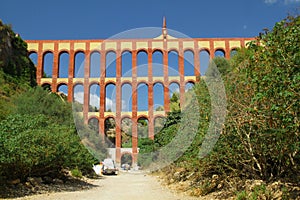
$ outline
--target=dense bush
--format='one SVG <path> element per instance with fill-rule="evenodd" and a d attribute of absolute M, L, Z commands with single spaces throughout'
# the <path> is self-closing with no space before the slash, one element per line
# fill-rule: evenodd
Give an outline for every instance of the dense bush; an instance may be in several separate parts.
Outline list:
<path fill-rule="evenodd" d="M 214 61 L 222 75 L 227 94 L 227 117 L 220 136 L 212 151 L 199 160 L 199 153 L 209 126 L 207 122 L 211 120 L 210 109 L 214 108 L 215 104 L 209 101 L 209 96 L 214 95 L 214 90 L 207 91 L 202 81 L 196 85 L 193 89 L 199 102 L 200 123 L 197 132 L 192 143 L 185 153 L 170 166 L 166 167 L 164 170 L 168 178 L 179 181 L 190 179 L 193 187 L 198 187 L 203 195 L 214 190 L 218 186 L 211 184 L 213 177 L 222 177 L 223 181 L 235 177 L 239 179 L 261 179 L 267 182 L 282 179 L 299 183 L 300 149 L 299 114 L 300 94 L 300 16 L 294 17 L 290 16 L 286 19 L 277 23 L 272 30 L 260 34 L 255 41 L 249 43 L 247 48 L 238 49 L 236 54 L 230 61 L 223 58 L 215 58 Z M 170 113 L 167 122 L 171 119 L 172 123 L 164 127 L 155 137 L 155 147 L 160 147 L 168 144 L 178 133 L 180 121 L 176 119 L 174 124 L 174 113 Z M 217 77 L 218 71 L 209 67 L 206 76 Z M 210 187 L 206 187 L 207 183 Z"/>
<path fill-rule="evenodd" d="M 300 16 L 296 17 L 291 17 L 276 24 L 272 31 L 260 35 L 257 40 L 251 43 L 247 49 L 242 49 L 233 60 L 235 66 L 232 71 L 226 78 L 228 102 L 228 117 L 225 126 L 224 133 L 218 143 L 212 156 L 206 159 L 210 160 L 209 164 L 216 166 L 213 172 L 223 172 L 230 171 L 245 177 L 252 178 L 257 178 L 268 180 L 288 177 L 299 178 L 295 174 L 299 173 L 300 154 L 299 110 L 300 100 L 299 96 L 300 80 Z"/>
<path fill-rule="evenodd" d="M 12 30 L 10 26 L 0 22 L 0 98 L 0 182 L 19 178 L 24 181 L 28 176 L 60 176 L 63 169 L 75 169 L 75 171 L 86 173 L 92 171 L 92 164 L 98 159 L 103 159 L 106 154 L 106 150 L 103 146 L 101 137 L 82 123 L 81 119 L 76 118 L 76 123 L 80 128 L 78 136 L 72 114 L 72 107 L 70 103 L 67 103 L 65 97 L 44 90 L 40 87 L 36 87 L 35 76 L 36 69 L 28 56 L 26 43 L 16 34 Z M 87 150 L 83 144 L 87 145 Z"/>
<path fill-rule="evenodd" d="M 93 131 L 83 124 L 80 125 L 80 133 L 78 136 L 72 116 L 72 109 L 70 104 L 66 102 L 59 96 L 37 87 L 20 94 L 13 98 L 14 107 L 10 115 L 0 122 L 0 145 L 1 149 L 0 156 L 0 173 L 1 179 L 9 179 L 20 178 L 23 180 L 29 176 L 41 176 L 46 175 L 59 176 L 63 169 L 76 169 L 80 170 L 84 173 L 91 172 L 92 168 L 92 164 L 97 161 L 89 152 L 82 143 L 79 136 L 85 135 L 89 135 L 91 141 L 101 143 L 101 138 L 93 137 Z M 100 145 L 94 154 L 99 159 L 104 159 L 106 151 L 104 147 Z M 83 137 L 83 143 L 89 140 Z"/>
<path fill-rule="evenodd" d="M 0 157 L 0 175 L 2 179 L 14 179 L 19 178 L 22 180 L 29 176 L 44 176 L 42 175 L 54 176 L 60 174 L 63 168 L 78 168 L 86 172 L 90 171 L 94 159 L 91 156 L 80 142 L 78 135 L 73 131 L 76 129 L 67 126 L 58 124 L 44 115 L 17 114 L 9 116 L 0 123 L 0 144 L 1 148 Z"/>

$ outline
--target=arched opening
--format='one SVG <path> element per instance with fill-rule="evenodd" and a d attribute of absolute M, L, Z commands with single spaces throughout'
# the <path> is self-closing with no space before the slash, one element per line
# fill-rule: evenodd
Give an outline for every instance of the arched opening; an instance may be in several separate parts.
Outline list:
<path fill-rule="evenodd" d="M 185 85 L 185 92 L 189 91 L 190 90 L 194 87 L 194 83 L 192 82 L 187 82 Z"/>
<path fill-rule="evenodd" d="M 147 77 L 148 75 L 148 56 L 147 52 L 143 51 L 139 51 L 137 55 L 137 76 L 140 77 Z"/>
<path fill-rule="evenodd" d="M 164 88 L 162 83 L 155 83 L 153 89 L 153 100 L 154 108 L 152 108 L 156 111 L 163 111 L 164 109 Z"/>
<path fill-rule="evenodd" d="M 116 53 L 112 51 L 109 51 L 106 55 L 106 77 L 116 77 Z"/>
<path fill-rule="evenodd" d="M 76 112 L 81 112 L 83 111 L 84 95 L 84 88 L 82 84 L 77 84 L 74 86 L 73 93 L 73 107 L 74 107 Z"/>
<path fill-rule="evenodd" d="M 214 54 L 214 57 L 225 57 L 225 54 L 224 50 L 220 49 L 217 49 Z"/>
<path fill-rule="evenodd" d="M 42 77 L 45 78 L 50 78 L 52 77 L 53 69 L 53 61 L 54 63 L 53 57 L 53 53 L 51 52 L 46 52 L 43 56 L 43 73 Z"/>
<path fill-rule="evenodd" d="M 111 83 L 110 83 L 106 85 L 105 92 L 106 90 L 105 95 L 105 111 L 108 112 L 115 112 L 116 110 L 116 88 L 115 84 Z"/>
<path fill-rule="evenodd" d="M 148 138 L 148 119 L 145 117 L 142 117 L 138 118 L 137 124 L 138 128 L 137 126 L 138 132 L 138 136 L 139 140 L 144 138 Z"/>
<path fill-rule="evenodd" d="M 106 119 L 105 120 L 105 143 L 107 144 L 108 148 L 113 148 L 115 147 L 116 135 L 116 126 L 115 119 L 111 117 L 110 117 Z"/>
<path fill-rule="evenodd" d="M 195 71 L 194 68 L 194 53 L 192 51 L 188 50 L 184 52 L 184 75 L 187 76 L 194 76 L 195 73 L 193 72 Z"/>
<path fill-rule="evenodd" d="M 100 73 L 101 54 L 97 51 L 95 51 L 91 53 L 90 58 L 90 73 L 89 77 L 94 78 L 99 78 L 100 76 L 101 71 Z"/>
<path fill-rule="evenodd" d="M 124 153 L 121 157 L 121 163 L 122 169 L 124 165 L 124 170 L 125 168 L 124 164 L 125 165 L 128 165 L 130 168 L 132 165 L 132 159 L 133 161 L 132 156 L 130 153 Z"/>
<path fill-rule="evenodd" d="M 74 78 L 83 78 L 84 76 L 84 66 L 85 56 L 84 52 L 83 52 L 80 51 L 75 54 L 74 67 Z"/>
<path fill-rule="evenodd" d="M 121 122 L 121 134 L 122 148 L 132 148 L 132 120 L 130 118 L 126 117 L 127 118 L 123 118 Z"/>
<path fill-rule="evenodd" d="M 154 120 L 154 135 L 155 135 L 160 132 L 161 129 L 163 128 L 166 121 L 166 118 L 164 117 L 156 117 Z"/>
<path fill-rule="evenodd" d="M 60 84 L 57 89 L 58 92 L 65 95 L 67 98 L 68 94 L 68 86 L 65 84 Z"/>
<path fill-rule="evenodd" d="M 235 55 L 237 54 L 237 48 L 236 50 L 235 48 L 231 50 L 230 53 L 230 58 L 231 58 Z"/>
<path fill-rule="evenodd" d="M 91 118 L 90 118 L 88 122 L 88 124 L 89 128 L 95 132 L 95 133 L 99 133 L 99 120 L 95 117 Z"/>
<path fill-rule="evenodd" d="M 131 77 L 132 75 L 132 53 L 129 51 L 124 51 L 121 56 L 121 57 L 122 77 Z"/>
<path fill-rule="evenodd" d="M 177 83 L 174 82 L 169 85 L 170 104 L 170 110 L 172 111 L 176 111 L 180 110 L 180 88 L 178 83 Z"/>
<path fill-rule="evenodd" d="M 210 59 L 210 55 L 208 51 L 206 50 L 201 50 L 199 54 L 200 64 L 200 72 L 201 76 L 204 76 L 206 72 L 209 65 Z"/>
<path fill-rule="evenodd" d="M 30 60 L 32 61 L 35 66 L 37 66 L 37 63 L 38 57 L 36 52 L 30 52 L 29 55 Z"/>
<path fill-rule="evenodd" d="M 127 84 L 123 84 L 121 89 L 122 91 L 121 104 L 122 110 L 123 112 L 127 112 L 132 111 L 132 86 L 130 84 L 126 83 Z"/>
<path fill-rule="evenodd" d="M 170 82 L 169 89 L 169 94 L 171 98 L 174 93 L 175 93 L 179 94 L 180 92 L 180 88 L 178 83 L 174 82 L 172 82 L 171 84 Z"/>
<path fill-rule="evenodd" d="M 140 111 L 148 111 L 148 85 L 144 83 L 140 83 L 137 88 L 137 110 Z"/>
<path fill-rule="evenodd" d="M 68 78 L 68 74 L 69 62 L 69 53 L 65 52 L 62 52 L 59 56 L 59 66 L 58 68 L 59 72 L 58 77 L 61 78 Z"/>
<path fill-rule="evenodd" d="M 42 88 L 47 91 L 51 92 L 52 90 L 52 88 L 50 84 L 48 83 L 44 83 L 43 85 L 42 83 Z"/>
<path fill-rule="evenodd" d="M 97 112 L 99 111 L 100 103 L 100 88 L 99 84 L 92 84 L 89 89 L 89 112 Z"/>
<path fill-rule="evenodd" d="M 152 57 L 152 71 L 153 77 L 162 77 L 164 76 L 163 63 L 163 53 L 161 51 L 157 50 L 153 52 Z"/>
<path fill-rule="evenodd" d="M 168 75 L 171 76 L 179 76 L 179 63 L 178 65 L 179 57 L 178 52 L 174 51 L 169 51 L 168 56 Z"/>

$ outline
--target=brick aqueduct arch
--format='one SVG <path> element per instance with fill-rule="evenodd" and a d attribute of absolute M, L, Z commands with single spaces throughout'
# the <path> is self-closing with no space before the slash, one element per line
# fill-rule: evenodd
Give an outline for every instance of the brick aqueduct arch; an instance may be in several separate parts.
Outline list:
<path fill-rule="evenodd" d="M 39 85 L 49 84 L 53 92 L 58 92 L 58 87 L 63 84 L 68 86 L 68 101 L 73 102 L 74 88 L 77 84 L 82 84 L 84 89 L 84 97 L 83 114 L 85 123 L 94 118 L 98 119 L 99 125 L 99 134 L 104 134 L 106 119 L 113 117 L 117 125 L 116 130 L 115 147 L 112 154 L 118 164 L 120 163 L 122 155 L 129 150 L 121 148 L 121 129 L 120 125 L 123 118 L 130 118 L 132 121 L 132 153 L 133 163 L 137 163 L 138 145 L 137 121 L 141 117 L 148 119 L 148 128 L 149 138 L 154 138 L 154 122 L 155 118 L 165 116 L 170 109 L 169 96 L 169 85 L 174 82 L 178 83 L 180 94 L 184 93 L 186 83 L 195 83 L 199 81 L 200 73 L 200 63 L 199 52 L 206 51 L 209 55 L 210 59 L 214 57 L 216 51 L 221 51 L 228 60 L 232 51 L 240 47 L 244 47 L 246 43 L 251 41 L 255 38 L 176 38 L 168 35 L 165 20 L 164 20 L 162 34 L 156 38 L 140 39 L 83 40 L 27 40 L 29 54 L 33 53 L 37 55 L 36 65 L 37 69 L 36 76 Z M 146 83 L 148 87 L 148 111 L 138 111 L 137 106 L 137 88 L 139 83 Z M 112 83 L 115 85 L 116 95 L 116 112 L 107 112 L 105 109 L 105 90 L 107 85 Z M 153 88 L 155 83 L 160 83 L 163 85 L 164 103 L 164 111 L 155 111 L 153 108 Z M 131 85 L 132 93 L 132 110 L 129 112 L 122 112 L 121 103 L 122 85 L 127 83 Z M 100 93 L 99 112 L 89 112 L 90 85 L 96 84 L 100 86 Z M 142 51 L 147 53 L 148 67 L 148 77 L 137 77 L 137 54 Z M 90 57 L 93 52 L 97 52 L 101 55 L 99 66 L 101 73 L 99 77 L 90 78 Z M 168 76 L 168 53 L 171 51 L 176 51 L 178 55 L 178 76 Z M 132 57 L 132 73 L 131 77 L 122 77 L 122 52 L 130 52 Z M 106 77 L 106 55 L 110 52 L 115 52 L 116 56 L 116 77 Z M 163 76 L 153 76 L 153 68 L 152 63 L 153 57 L 153 53 L 158 51 L 162 53 Z M 84 76 L 81 78 L 75 78 L 75 57 L 78 52 L 84 53 L 86 59 L 84 61 Z M 194 59 L 194 74 L 191 76 L 185 76 L 184 55 L 185 51 L 192 51 Z M 64 78 L 60 78 L 59 73 L 59 61 L 61 53 L 67 53 L 69 56 L 68 76 Z M 44 70 L 44 58 L 47 53 L 53 54 L 52 78 L 43 78 Z M 180 104 L 183 105 L 184 97 L 180 95 Z"/>

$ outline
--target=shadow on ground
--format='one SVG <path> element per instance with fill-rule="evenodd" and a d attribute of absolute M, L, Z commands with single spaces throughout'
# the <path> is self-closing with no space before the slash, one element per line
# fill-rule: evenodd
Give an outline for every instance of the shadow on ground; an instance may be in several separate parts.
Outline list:
<path fill-rule="evenodd" d="M 69 177 L 65 180 L 57 180 L 50 183 L 41 182 L 35 185 L 34 185 L 28 181 L 29 182 L 14 184 L 0 184 L 0 200 L 1 198 L 8 199 L 28 196 L 39 194 L 43 194 L 61 192 L 69 192 L 83 190 L 87 190 L 92 188 L 99 187 L 99 186 L 91 184 L 87 180 L 77 179 Z M 93 179 L 103 179 L 103 177 L 97 177 Z"/>

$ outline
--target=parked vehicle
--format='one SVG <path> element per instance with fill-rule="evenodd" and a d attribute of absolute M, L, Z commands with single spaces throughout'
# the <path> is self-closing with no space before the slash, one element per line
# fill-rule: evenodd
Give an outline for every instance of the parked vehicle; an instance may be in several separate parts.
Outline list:
<path fill-rule="evenodd" d="M 108 159 L 104 159 L 104 161 L 102 163 L 102 174 L 113 174 L 117 175 L 119 171 L 115 164 L 116 163 L 112 160 L 114 159 L 106 158 Z"/>

